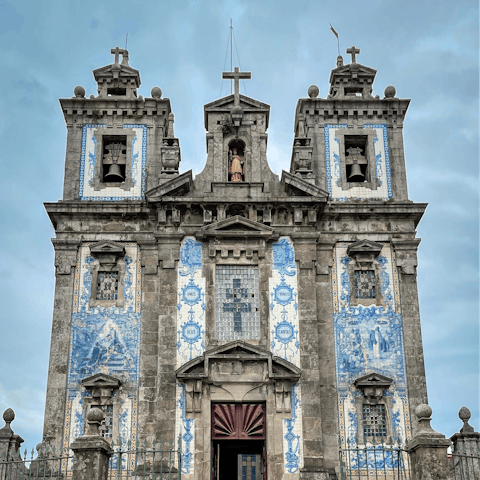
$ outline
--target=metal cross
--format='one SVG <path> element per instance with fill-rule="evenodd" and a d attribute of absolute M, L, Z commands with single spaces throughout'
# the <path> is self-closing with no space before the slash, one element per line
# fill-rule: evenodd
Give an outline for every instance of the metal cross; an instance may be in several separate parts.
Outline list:
<path fill-rule="evenodd" d="M 119 55 L 122 54 L 122 57 L 125 51 L 117 46 L 115 49 L 111 49 L 111 54 L 114 54 L 115 56 L 115 64 L 119 64 Z"/>
<path fill-rule="evenodd" d="M 235 67 L 234 72 L 222 72 L 222 79 L 234 79 L 234 105 L 239 107 L 240 103 L 239 96 L 240 94 L 239 79 L 251 79 L 251 72 L 240 72 L 239 67 Z"/>
<path fill-rule="evenodd" d="M 346 52 L 347 54 L 351 54 L 352 58 L 352 63 L 356 63 L 356 54 L 358 54 L 360 53 L 360 49 L 358 49 L 354 46 L 350 47 L 352 48 L 347 48 Z"/>
<path fill-rule="evenodd" d="M 241 288 L 241 281 L 238 279 L 233 279 L 233 289 L 227 289 L 226 296 L 227 298 L 232 299 L 232 303 L 223 303 L 223 312 L 232 312 L 234 317 L 234 331 L 242 332 L 241 313 L 246 313 L 251 312 L 251 304 L 247 303 L 241 303 L 241 298 L 248 298 L 248 293 L 247 289 Z"/>

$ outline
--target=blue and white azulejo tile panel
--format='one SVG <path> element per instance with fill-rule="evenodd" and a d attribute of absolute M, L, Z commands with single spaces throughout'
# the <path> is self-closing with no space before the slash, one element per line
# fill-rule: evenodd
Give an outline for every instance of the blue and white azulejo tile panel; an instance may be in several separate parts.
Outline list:
<path fill-rule="evenodd" d="M 351 305 L 350 297 L 356 293 L 350 291 L 351 280 L 348 265 L 354 260 L 347 255 L 348 243 L 338 243 L 334 250 L 334 263 L 332 273 L 332 281 L 338 398 L 340 434 L 343 446 L 348 438 L 353 444 L 358 436 L 358 422 L 355 404 L 355 397 L 363 394 L 352 385 L 355 379 L 370 373 L 378 373 L 393 379 L 393 383 L 384 395 L 391 397 L 393 409 L 391 413 L 391 429 L 395 441 L 403 442 L 410 437 L 410 428 L 406 379 L 402 316 L 400 306 L 398 276 L 394 253 L 389 243 L 385 243 L 380 254 L 375 260 L 380 269 L 380 284 L 375 287 L 381 290 L 385 305 Z"/>
<path fill-rule="evenodd" d="M 131 178 L 133 185 L 129 190 L 125 190 L 116 186 L 108 186 L 101 189 L 95 189 L 92 184 L 96 174 L 96 165 L 103 160 L 97 157 L 97 139 L 94 134 L 99 128 L 103 129 L 107 126 L 103 124 L 84 124 L 82 134 L 81 162 L 80 167 L 79 198 L 83 200 L 112 201 L 127 200 L 139 200 L 144 199 L 145 187 L 145 175 L 147 148 L 147 125 L 127 124 L 123 125 L 124 129 L 132 129 L 135 134 L 131 144 L 126 147 L 131 150 L 131 164 L 130 166 Z"/>
<path fill-rule="evenodd" d="M 282 237 L 272 246 L 273 254 L 273 260 L 272 277 L 269 282 L 270 306 L 269 304 L 270 318 L 269 324 L 271 349 L 273 354 L 286 360 L 299 367 L 300 363 L 298 307 L 297 269 L 292 241 L 287 237 Z"/>
<path fill-rule="evenodd" d="M 123 289 L 124 307 L 115 307 L 89 306 L 90 295 L 95 295 L 95 288 L 92 284 L 92 267 L 99 261 L 90 255 L 90 244 L 83 244 L 79 250 L 75 272 L 69 362 L 68 368 L 66 416 L 64 430 L 64 448 L 68 448 L 78 435 L 82 435 L 84 424 L 84 398 L 92 395 L 81 386 L 81 380 L 99 373 L 104 373 L 118 378 L 122 383 L 122 396 L 117 398 L 119 392 L 114 393 L 114 402 L 119 405 L 119 418 L 113 419 L 117 426 L 119 437 L 114 439 L 118 446 L 119 441 L 126 446 L 128 440 L 136 441 L 139 364 L 140 360 L 141 288 L 141 270 L 138 246 L 134 243 L 124 243 L 125 252 L 124 263 L 125 272 L 123 284 L 118 287 Z"/>
<path fill-rule="evenodd" d="M 178 267 L 177 294 L 178 298 L 177 307 L 177 368 L 197 357 L 203 355 L 205 348 L 205 280 L 202 276 L 202 243 L 197 241 L 194 237 L 186 237 L 182 242 Z"/>
<path fill-rule="evenodd" d="M 325 125 L 324 131 L 325 141 L 326 166 L 327 176 L 327 188 L 331 198 L 335 200 L 360 199 L 381 199 L 386 200 L 392 197 L 390 158 L 388 142 L 387 124 L 367 124 L 362 127 L 372 129 L 377 133 L 374 142 L 375 168 L 376 176 L 380 185 L 375 191 L 365 187 L 360 183 L 353 188 L 343 190 L 338 183 L 341 181 L 340 143 L 335 134 L 337 129 L 347 129 L 347 124 L 339 124 L 337 125 Z"/>
<path fill-rule="evenodd" d="M 203 355 L 205 348 L 205 279 L 202 275 L 202 243 L 197 241 L 194 237 L 186 237 L 182 243 L 180 253 L 180 262 L 178 263 L 177 290 L 178 301 L 177 306 L 177 355 L 176 364 L 178 368 L 194 358 Z M 187 419 L 185 411 L 185 386 L 177 383 L 176 392 L 176 439 L 180 434 L 182 438 L 182 474 L 188 476 L 194 474 L 194 419 Z"/>
<path fill-rule="evenodd" d="M 273 261 L 272 276 L 269 280 L 269 292 L 270 296 L 269 315 L 270 347 L 273 354 L 290 362 L 300 368 L 299 322 L 298 311 L 298 270 L 295 260 L 294 245 L 289 237 L 282 237 L 272 245 Z M 299 384 L 295 384 L 292 388 L 292 415 L 290 419 L 284 419 L 283 432 L 284 467 L 285 473 L 298 474 L 303 464 L 302 408 L 301 405 L 301 388 Z"/>

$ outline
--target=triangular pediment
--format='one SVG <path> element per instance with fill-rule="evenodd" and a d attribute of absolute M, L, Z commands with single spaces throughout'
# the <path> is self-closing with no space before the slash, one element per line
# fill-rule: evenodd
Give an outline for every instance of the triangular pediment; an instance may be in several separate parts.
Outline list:
<path fill-rule="evenodd" d="M 204 355 L 188 362 L 176 371 L 177 378 L 181 380 L 209 378 L 212 374 L 210 367 L 217 362 L 233 361 L 246 362 L 265 362 L 268 367 L 268 371 L 270 379 L 291 380 L 299 380 L 301 373 L 300 369 L 288 361 L 272 355 L 272 353 L 258 346 L 249 344 L 243 341 L 238 340 L 205 351 Z"/>
<path fill-rule="evenodd" d="M 204 105 L 204 120 L 205 128 L 209 131 L 208 120 L 208 113 L 230 113 L 234 105 L 234 95 L 232 94 Z M 268 128 L 269 121 L 270 107 L 269 105 L 249 97 L 239 94 L 240 106 L 244 112 L 253 113 L 260 113 L 265 115 L 266 123 L 265 127 Z"/>
<path fill-rule="evenodd" d="M 349 245 L 347 249 L 347 255 L 352 256 L 359 253 L 371 253 L 378 257 L 383 247 L 383 245 L 379 243 L 368 240 L 361 240 Z"/>
<path fill-rule="evenodd" d="M 358 378 L 354 381 L 354 385 L 358 388 L 373 387 L 380 387 L 387 388 L 393 383 L 393 379 L 377 373 L 371 373 Z"/>
<path fill-rule="evenodd" d="M 291 196 L 303 196 L 314 197 L 321 201 L 327 202 L 329 193 L 321 188 L 306 181 L 296 175 L 294 175 L 285 171 L 282 171 L 282 176 L 281 181 L 284 186 L 286 193 Z"/>
<path fill-rule="evenodd" d="M 236 237 L 240 236 L 257 237 L 270 238 L 274 233 L 274 229 L 271 227 L 251 220 L 241 216 L 237 215 L 232 217 L 213 223 L 202 228 L 200 232 L 200 236 L 209 237 L 209 236 L 222 237 Z"/>
<path fill-rule="evenodd" d="M 162 197 L 168 196 L 169 197 L 177 197 L 182 196 L 190 192 L 193 188 L 193 177 L 192 170 L 190 170 L 160 185 L 149 190 L 145 194 L 147 201 L 154 203 L 155 202 L 161 201 Z"/>
<path fill-rule="evenodd" d="M 232 94 L 204 105 L 205 111 L 209 111 L 226 108 L 231 109 L 234 105 L 234 95 Z M 271 110 L 269 105 L 249 97 L 239 94 L 240 102 L 240 106 L 245 109 L 250 109 Z"/>
<path fill-rule="evenodd" d="M 127 65 L 119 64 L 113 64 L 108 65 L 93 70 L 93 74 L 96 81 L 101 78 L 107 77 L 116 78 L 134 78 L 136 82 L 136 87 L 139 87 L 141 83 L 139 71 Z"/>
<path fill-rule="evenodd" d="M 90 245 L 90 250 L 91 254 L 95 255 L 102 254 L 112 254 L 121 255 L 125 252 L 124 246 L 118 243 L 111 241 L 100 241 Z"/>
<path fill-rule="evenodd" d="M 120 380 L 112 376 L 101 373 L 86 378 L 82 380 L 82 384 L 85 388 L 89 389 L 94 388 L 111 388 L 115 389 L 119 388 L 121 384 Z"/>
<path fill-rule="evenodd" d="M 360 76 L 376 76 L 377 70 L 358 63 L 352 63 L 354 64 L 349 64 L 338 67 L 332 70 L 331 74 L 334 75 L 345 76 L 349 76 L 354 73 Z"/>

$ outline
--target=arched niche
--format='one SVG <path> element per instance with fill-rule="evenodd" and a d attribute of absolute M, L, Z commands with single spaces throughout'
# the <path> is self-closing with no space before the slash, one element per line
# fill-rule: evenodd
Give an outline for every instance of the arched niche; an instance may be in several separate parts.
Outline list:
<path fill-rule="evenodd" d="M 228 182 L 245 182 L 246 156 L 245 157 L 246 146 L 244 141 L 240 139 L 234 139 L 229 142 L 228 147 Z"/>

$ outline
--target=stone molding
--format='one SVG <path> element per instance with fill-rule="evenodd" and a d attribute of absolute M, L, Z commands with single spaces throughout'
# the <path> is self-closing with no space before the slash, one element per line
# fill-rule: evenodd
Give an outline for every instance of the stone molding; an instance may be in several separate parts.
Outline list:
<path fill-rule="evenodd" d="M 76 266 L 78 249 L 80 242 L 77 240 L 67 240 L 54 238 L 51 240 L 54 247 L 55 253 L 55 257 L 54 264 L 56 268 L 56 275 L 70 275 L 75 267 Z"/>
<path fill-rule="evenodd" d="M 407 275 L 416 275 L 416 268 L 418 265 L 417 252 L 421 239 L 415 237 L 415 239 L 400 241 L 393 240 L 392 242 L 394 249 L 396 253 L 396 261 L 397 267 L 399 267 L 402 274 Z"/>

